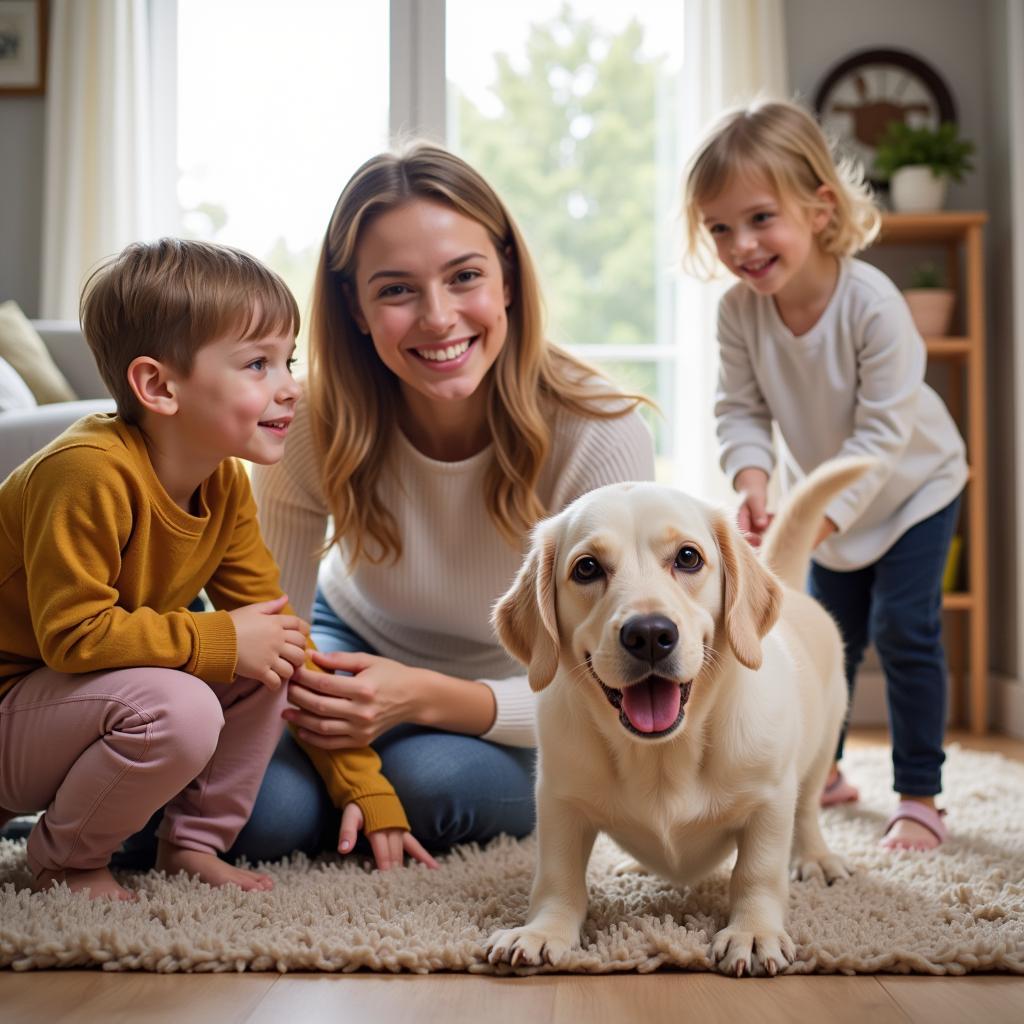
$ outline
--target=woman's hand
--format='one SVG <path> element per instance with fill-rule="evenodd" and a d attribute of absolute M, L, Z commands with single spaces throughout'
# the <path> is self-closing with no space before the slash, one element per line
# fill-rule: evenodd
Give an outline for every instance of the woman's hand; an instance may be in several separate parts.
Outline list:
<path fill-rule="evenodd" d="M 439 866 L 436 861 L 407 830 L 392 828 L 366 833 L 378 869 L 382 871 L 402 866 L 404 853 L 434 870 Z M 357 835 L 364 822 L 363 814 L 357 803 L 352 802 L 345 806 L 342 815 L 338 844 L 338 852 L 345 855 L 353 849 Z"/>
<path fill-rule="evenodd" d="M 289 685 L 289 705 L 282 716 L 296 728 L 301 739 L 319 748 L 328 750 L 360 748 L 370 745 L 383 732 L 402 722 L 414 720 L 416 693 L 415 670 L 394 660 L 359 652 L 324 652 L 312 651 L 312 660 L 325 671 L 321 672 L 304 667 L 297 670 Z M 338 670 L 352 675 L 334 675 Z"/>

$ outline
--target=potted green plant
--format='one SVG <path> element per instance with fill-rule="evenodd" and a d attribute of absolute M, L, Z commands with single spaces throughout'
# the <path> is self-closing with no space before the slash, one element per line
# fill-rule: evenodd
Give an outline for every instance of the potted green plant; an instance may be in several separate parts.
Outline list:
<path fill-rule="evenodd" d="M 973 143 L 958 136 L 956 125 L 950 122 L 943 123 L 936 129 L 912 126 L 900 121 L 890 121 L 876 148 L 875 165 L 878 172 L 890 181 L 893 208 L 900 212 L 923 212 L 941 209 L 944 205 L 949 180 L 961 181 L 965 172 L 973 170 L 971 159 L 975 148 Z"/>
<path fill-rule="evenodd" d="M 948 335 L 951 323 L 955 299 L 954 291 L 945 287 L 939 269 L 932 263 L 922 263 L 913 271 L 910 287 L 903 292 L 916 327 L 922 336 L 938 337 Z"/>

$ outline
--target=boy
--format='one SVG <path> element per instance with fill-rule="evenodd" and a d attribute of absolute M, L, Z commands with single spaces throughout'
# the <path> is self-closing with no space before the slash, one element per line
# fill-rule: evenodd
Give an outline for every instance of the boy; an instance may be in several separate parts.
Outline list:
<path fill-rule="evenodd" d="M 269 465 L 280 458 L 300 390 L 290 371 L 299 317 L 294 299 L 280 278 L 243 252 L 202 242 L 166 239 L 132 245 L 97 270 L 86 284 L 81 309 L 83 329 L 118 412 L 84 418 L 30 459 L 0 485 L 0 824 L 15 813 L 44 809 L 28 840 L 27 857 L 37 891 L 61 881 L 92 896 L 130 897 L 108 871 L 110 855 L 162 806 L 157 866 L 170 874 L 185 871 L 213 885 L 231 883 L 250 890 L 270 889 L 270 878 L 220 861 L 247 819 L 280 732 L 287 680 L 306 657 L 308 626 L 288 608 L 272 558 L 262 542 L 247 476 L 238 458 Z M 371 750 L 332 759 L 334 785 L 381 829 L 408 829 L 404 813 Z M 196 613 L 185 607 L 204 588 L 216 611 Z"/>

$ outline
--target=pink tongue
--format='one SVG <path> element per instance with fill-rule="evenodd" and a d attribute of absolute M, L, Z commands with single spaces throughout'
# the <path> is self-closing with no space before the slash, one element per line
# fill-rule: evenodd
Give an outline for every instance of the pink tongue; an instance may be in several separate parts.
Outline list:
<path fill-rule="evenodd" d="M 681 694 L 679 684 L 670 680 L 658 677 L 652 677 L 642 682 L 629 686 L 622 691 L 622 708 L 633 727 L 643 733 L 661 732 L 673 725 L 679 713 Z"/>

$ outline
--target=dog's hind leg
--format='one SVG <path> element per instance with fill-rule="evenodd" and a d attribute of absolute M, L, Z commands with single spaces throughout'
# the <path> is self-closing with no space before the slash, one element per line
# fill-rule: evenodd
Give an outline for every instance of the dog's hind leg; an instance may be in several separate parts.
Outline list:
<path fill-rule="evenodd" d="M 849 877 L 853 871 L 852 867 L 841 857 L 830 850 L 821 832 L 819 815 L 820 807 L 820 795 L 832 763 L 834 752 L 834 744 L 824 744 L 802 780 L 795 811 L 791 865 L 792 879 L 805 881 L 816 878 L 830 884 L 836 880 Z"/>
<path fill-rule="evenodd" d="M 613 876 L 618 877 L 633 875 L 650 874 L 650 872 L 634 858 L 628 856 L 613 865 L 612 870 Z"/>

